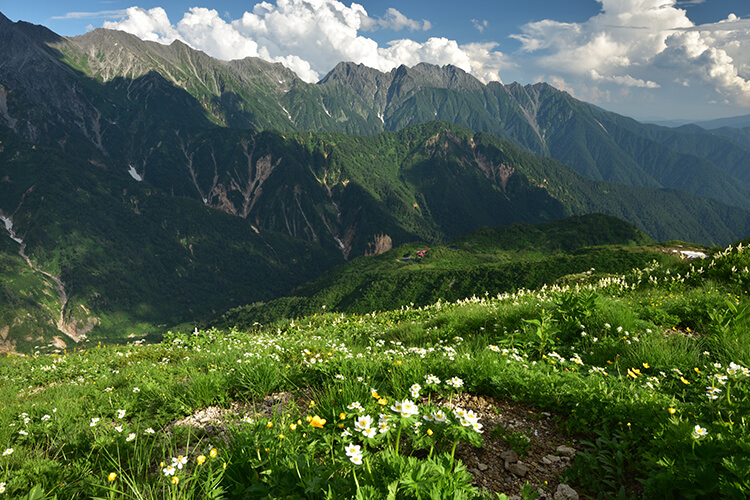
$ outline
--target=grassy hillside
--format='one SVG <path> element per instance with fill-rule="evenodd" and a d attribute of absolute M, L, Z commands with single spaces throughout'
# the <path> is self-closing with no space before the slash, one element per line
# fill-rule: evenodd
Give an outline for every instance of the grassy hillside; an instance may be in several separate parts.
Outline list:
<path fill-rule="evenodd" d="M 750 253 L 740 245 L 703 260 L 657 264 L 617 276 L 593 277 L 582 283 L 498 295 L 362 315 L 329 312 L 246 330 L 213 330 L 171 335 L 156 345 L 95 346 L 60 355 L 0 358 L 0 447 L 4 448 L 0 489 L 14 498 L 352 498 L 486 498 L 544 489 L 550 496 L 563 481 L 588 498 L 745 498 L 750 492 L 750 429 L 745 417 L 750 409 L 750 298 Z M 524 478 L 506 469 L 497 456 L 514 451 L 527 467 Z M 490 473 L 505 477 L 494 490 L 481 489 Z M 562 478 L 549 475 L 550 468 L 562 471 Z"/>
<path fill-rule="evenodd" d="M 297 289 L 292 296 L 265 303 L 258 303 L 237 308 L 226 313 L 215 325 L 224 328 L 249 328 L 255 323 L 267 323 L 283 318 L 291 319 L 323 311 L 332 311 L 361 314 L 398 308 L 407 303 L 416 308 L 440 301 L 454 301 L 474 296 L 493 295 L 525 289 L 533 289 L 561 280 L 572 280 L 591 275 L 593 270 L 598 276 L 625 272 L 655 260 L 666 262 L 674 259 L 646 235 L 630 224 L 601 214 L 591 214 L 538 225 L 519 224 L 491 229 L 485 228 L 475 231 L 447 245 L 406 244 L 376 257 L 362 257 L 332 270 L 320 278 Z M 429 249 L 422 257 L 418 252 Z"/>

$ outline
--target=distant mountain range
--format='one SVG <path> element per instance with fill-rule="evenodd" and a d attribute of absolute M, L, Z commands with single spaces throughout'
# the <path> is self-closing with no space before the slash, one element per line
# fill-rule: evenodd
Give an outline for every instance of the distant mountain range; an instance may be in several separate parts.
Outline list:
<path fill-rule="evenodd" d="M 750 233 L 750 136 L 738 128 L 710 132 L 694 125 L 675 129 L 642 124 L 577 100 L 548 85 L 484 84 L 457 68 L 421 64 L 384 73 L 357 64 L 341 63 L 317 84 L 306 84 L 283 66 L 251 58 L 229 62 L 216 60 L 179 42 L 166 46 L 141 40 L 126 33 L 99 29 L 75 38 L 61 37 L 44 28 L 0 16 L 0 215 L 12 225 L 15 239 L 0 239 L 0 275 L 5 276 L 0 294 L 10 306 L 0 306 L 0 329 L 9 328 L 4 337 L 27 349 L 58 334 L 114 336 L 118 332 L 141 334 L 156 327 L 209 316 L 238 305 L 278 297 L 335 265 L 358 256 L 378 254 L 410 241 L 446 242 L 479 227 L 541 222 L 598 211 L 627 220 L 658 240 L 682 239 L 707 244 L 726 244 Z"/>

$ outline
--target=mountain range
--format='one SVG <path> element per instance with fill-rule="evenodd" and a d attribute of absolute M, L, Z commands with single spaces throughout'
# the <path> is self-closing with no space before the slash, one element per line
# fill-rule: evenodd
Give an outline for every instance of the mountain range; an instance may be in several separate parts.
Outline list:
<path fill-rule="evenodd" d="M 0 305 L 1 335 L 27 350 L 58 335 L 59 346 L 84 334 L 106 337 L 143 334 L 157 327 L 203 318 L 243 304 L 279 297 L 334 266 L 358 256 L 379 254 L 410 241 L 447 242 L 480 227 L 542 222 L 599 211 L 628 221 L 658 240 L 682 239 L 710 245 L 727 243 L 750 234 L 750 134 L 747 129 L 669 128 L 643 124 L 580 101 L 548 85 L 484 84 L 456 67 L 421 64 L 384 73 L 353 63 L 340 63 L 317 84 L 307 84 L 283 66 L 252 58 L 229 62 L 216 60 L 177 41 L 168 46 L 141 40 L 127 33 L 100 29 L 69 39 L 41 27 L 0 16 L 0 207 L 10 237 L 1 242 L 4 308 Z"/>

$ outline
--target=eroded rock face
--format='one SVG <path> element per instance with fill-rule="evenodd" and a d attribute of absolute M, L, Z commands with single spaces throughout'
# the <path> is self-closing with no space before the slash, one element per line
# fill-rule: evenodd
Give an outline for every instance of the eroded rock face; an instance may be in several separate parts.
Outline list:
<path fill-rule="evenodd" d="M 372 242 L 368 243 L 368 249 L 365 253 L 366 256 L 372 256 L 379 255 L 388 251 L 393 248 L 393 244 L 392 239 L 389 235 L 382 233 L 378 235 L 375 235 Z"/>

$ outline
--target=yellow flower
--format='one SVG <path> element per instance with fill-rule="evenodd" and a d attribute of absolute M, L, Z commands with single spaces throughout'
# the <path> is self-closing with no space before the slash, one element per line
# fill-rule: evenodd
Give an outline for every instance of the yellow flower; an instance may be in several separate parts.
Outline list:
<path fill-rule="evenodd" d="M 314 400 L 311 400 L 309 404 L 310 407 L 314 407 L 316 404 Z"/>
<path fill-rule="evenodd" d="M 371 395 L 374 399 L 378 399 L 380 397 L 377 391 L 377 390 L 372 389 L 371 391 Z"/>
<path fill-rule="evenodd" d="M 312 417 L 308 415 L 307 417 L 306 415 L 306 420 L 307 422 L 311 422 L 312 421 Z"/>
<path fill-rule="evenodd" d="M 667 409 L 670 414 L 674 414 L 676 411 L 676 409 L 671 407 Z"/>
<path fill-rule="evenodd" d="M 346 413 L 341 412 L 339 416 L 340 420 L 345 420 L 346 418 Z"/>
<path fill-rule="evenodd" d="M 214 449 L 211 449 L 209 454 L 211 458 L 216 458 L 216 457 L 218 453 L 217 449 L 213 448 Z"/>
<path fill-rule="evenodd" d="M 115 480 L 117 477 L 117 473 L 113 472 L 111 472 L 108 476 L 108 481 L 111 482 L 115 481 Z"/>
<path fill-rule="evenodd" d="M 294 431 L 295 429 L 296 431 L 297 425 L 298 424 L 290 424 L 289 426 L 290 430 Z"/>
<path fill-rule="evenodd" d="M 694 370 L 696 373 L 700 374 L 701 372 L 699 368 L 697 367 L 695 367 Z"/>
<path fill-rule="evenodd" d="M 649 364 L 644 362 L 643 364 L 642 364 L 645 369 L 646 369 L 650 368 Z"/>
<path fill-rule="evenodd" d="M 179 482 L 179 477 L 175 476 L 173 476 L 171 481 L 173 485 L 177 485 Z"/>
<path fill-rule="evenodd" d="M 206 457 L 205 455 L 201 455 L 197 457 L 196 462 L 197 460 L 198 465 L 202 465 L 206 461 Z"/>
<path fill-rule="evenodd" d="M 344 426 L 343 422 L 342 424 L 341 422 L 339 425 L 338 423 L 338 428 L 343 428 Z"/>
<path fill-rule="evenodd" d="M 386 398 L 381 398 L 378 400 L 378 404 L 382 405 L 386 405 L 387 403 L 387 402 Z"/>
<path fill-rule="evenodd" d="M 430 429 L 428 429 L 427 432 L 428 436 L 432 436 L 434 434 L 432 430 Z"/>
<path fill-rule="evenodd" d="M 681 375 L 680 379 L 684 384 L 689 385 L 690 385 L 690 382 L 683 377 Z"/>
<path fill-rule="evenodd" d="M 274 424 L 272 423 L 274 422 L 269 421 L 267 424 L 267 428 L 272 428 Z"/>
<path fill-rule="evenodd" d="M 310 423 L 311 427 L 321 428 L 325 425 L 326 421 L 327 420 L 323 419 L 317 415 L 316 415 L 311 418 Z"/>
<path fill-rule="evenodd" d="M 281 433 L 278 437 L 280 438 L 278 439 L 283 439 L 286 437 L 282 434 Z"/>

